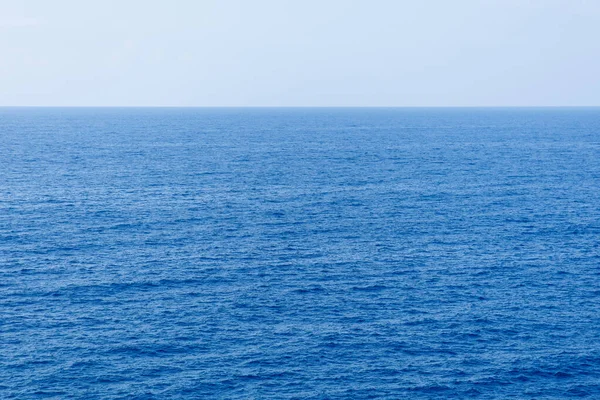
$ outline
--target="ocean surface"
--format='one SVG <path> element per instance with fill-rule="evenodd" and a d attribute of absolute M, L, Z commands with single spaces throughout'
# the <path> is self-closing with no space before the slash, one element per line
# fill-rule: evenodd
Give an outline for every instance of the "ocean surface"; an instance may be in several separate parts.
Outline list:
<path fill-rule="evenodd" d="M 270 109 L 0 108 L 0 399 L 18 399 L 535 399 L 600 398 L 600 108 L 412 109 Z"/>

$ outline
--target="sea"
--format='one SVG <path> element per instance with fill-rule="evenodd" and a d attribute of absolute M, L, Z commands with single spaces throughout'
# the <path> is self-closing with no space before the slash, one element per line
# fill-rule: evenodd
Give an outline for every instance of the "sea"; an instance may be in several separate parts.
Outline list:
<path fill-rule="evenodd" d="M 0 399 L 537 399 L 600 398 L 600 108 L 0 108 Z"/>

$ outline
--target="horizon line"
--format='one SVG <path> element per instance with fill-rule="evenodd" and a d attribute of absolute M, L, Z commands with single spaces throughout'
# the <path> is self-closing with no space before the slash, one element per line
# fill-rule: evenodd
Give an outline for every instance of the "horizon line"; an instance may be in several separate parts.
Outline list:
<path fill-rule="evenodd" d="M 254 109 L 258 109 L 262 108 L 267 109 L 279 108 L 284 109 L 300 108 L 325 109 L 355 108 L 360 109 L 370 108 L 374 109 L 389 108 L 403 109 L 414 108 L 504 108 L 600 108 L 600 105 L 486 105 L 482 106 L 472 105 L 436 105 L 430 106 L 414 105 L 410 106 L 388 105 L 335 105 L 323 106 L 301 105 L 288 105 L 284 106 L 268 105 L 258 105 L 254 106 L 242 105 L 213 105 L 209 106 L 205 105 L 0 105 L 0 108 L 197 108 L 214 109 L 218 108 L 223 109 L 239 109 L 243 108 Z"/>

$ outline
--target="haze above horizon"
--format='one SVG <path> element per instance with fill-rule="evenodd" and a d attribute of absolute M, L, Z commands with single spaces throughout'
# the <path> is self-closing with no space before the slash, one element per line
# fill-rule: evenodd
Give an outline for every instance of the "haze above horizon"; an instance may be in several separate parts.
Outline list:
<path fill-rule="evenodd" d="M 0 106 L 313 106 L 317 107 L 372 106 L 448 106 L 600 106 L 600 40 L 600 2 L 581 0 L 427 1 L 302 1 L 183 0 L 172 2 L 140 0 L 95 2 L 26 0 L 0 3 Z"/>

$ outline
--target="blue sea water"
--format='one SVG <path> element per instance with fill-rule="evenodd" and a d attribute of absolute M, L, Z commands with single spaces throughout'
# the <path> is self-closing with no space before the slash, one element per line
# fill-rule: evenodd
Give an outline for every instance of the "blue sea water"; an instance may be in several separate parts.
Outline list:
<path fill-rule="evenodd" d="M 512 109 L 218 109 L 2 108 L 0 112 L 0 399 L 411 399 L 600 398 L 600 108 Z"/>

